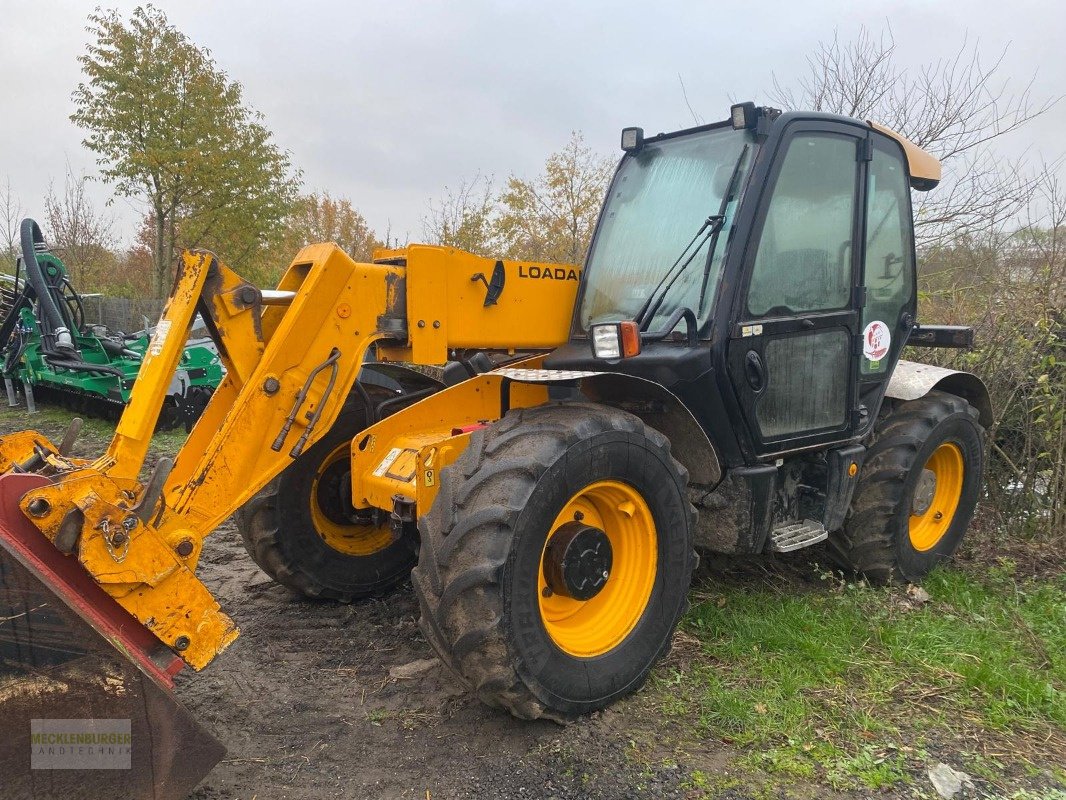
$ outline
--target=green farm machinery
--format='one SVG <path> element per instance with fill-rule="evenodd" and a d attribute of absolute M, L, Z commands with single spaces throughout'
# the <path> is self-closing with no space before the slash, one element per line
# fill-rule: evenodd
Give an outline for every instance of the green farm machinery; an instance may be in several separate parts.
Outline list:
<path fill-rule="evenodd" d="M 27 218 L 20 227 L 22 255 L 16 262 L 15 276 L 0 275 L 0 356 L 9 405 L 16 406 L 21 392 L 31 413 L 38 403 L 55 403 L 81 413 L 117 419 L 130 398 L 132 387 L 143 362 L 153 346 L 153 332 L 146 323 L 143 330 L 128 334 L 86 322 L 83 298 L 76 290 L 61 259 L 47 247 L 38 224 Z M 185 427 L 190 430 L 223 377 L 223 366 L 210 340 L 191 338 L 188 343 L 171 384 L 160 419 L 159 428 Z"/>

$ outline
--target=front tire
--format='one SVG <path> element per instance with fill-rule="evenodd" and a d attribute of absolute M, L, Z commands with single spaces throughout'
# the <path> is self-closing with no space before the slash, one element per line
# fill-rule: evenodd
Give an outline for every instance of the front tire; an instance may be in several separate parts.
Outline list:
<path fill-rule="evenodd" d="M 959 545 L 972 518 L 980 493 L 984 458 L 982 432 L 976 409 L 959 396 L 935 391 L 919 399 L 900 404 L 879 422 L 868 451 L 843 530 L 830 536 L 829 553 L 838 564 L 878 584 L 907 581 L 919 582 L 934 568 L 951 557 Z"/>
<path fill-rule="evenodd" d="M 667 439 L 630 414 L 593 404 L 565 403 L 511 411 L 500 422 L 475 432 L 460 459 L 440 473 L 440 491 L 430 511 L 420 520 L 421 552 L 411 578 L 421 605 L 421 629 L 443 661 L 469 685 L 482 701 L 525 719 L 547 717 L 562 721 L 601 708 L 638 689 L 668 645 L 684 608 L 694 562 L 692 540 L 695 512 L 686 497 L 687 472 L 671 457 Z"/>

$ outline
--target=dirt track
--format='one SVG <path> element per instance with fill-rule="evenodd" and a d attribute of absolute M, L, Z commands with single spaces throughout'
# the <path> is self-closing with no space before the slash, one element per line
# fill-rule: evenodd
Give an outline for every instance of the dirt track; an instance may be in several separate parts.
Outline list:
<path fill-rule="evenodd" d="M 506 798 L 612 798 L 646 796 L 682 796 L 683 769 L 647 769 L 636 755 L 645 729 L 634 701 L 565 728 L 549 722 L 524 723 L 479 704 L 440 666 L 417 630 L 417 605 L 407 586 L 384 598 L 348 606 L 300 600 L 270 581 L 248 558 L 231 523 L 210 538 L 201 567 L 202 577 L 243 630 L 239 641 L 202 674 L 179 676 L 179 696 L 227 745 L 230 755 L 207 778 L 195 798 Z M 390 670 L 406 666 L 417 674 L 410 678 L 390 677 Z"/>
<path fill-rule="evenodd" d="M 551 722 L 523 723 L 477 702 L 439 663 L 418 631 L 416 602 L 407 584 L 383 598 L 348 605 L 310 602 L 273 583 L 249 558 L 231 521 L 207 539 L 198 574 L 242 630 L 242 636 L 200 675 L 185 670 L 177 679 L 178 696 L 228 748 L 228 754 L 190 797 L 200 800 L 249 800 L 343 798 L 500 798 L 578 800 L 640 797 L 751 800 L 862 797 L 899 798 L 916 796 L 914 786 L 842 794 L 802 778 L 766 774 L 742 762 L 744 753 L 717 738 L 699 738 L 686 718 L 663 713 L 673 690 L 665 679 L 605 711 L 564 727 Z M 0 415 L 0 432 L 35 427 L 56 441 L 62 436 L 67 417 L 53 413 L 33 417 L 7 410 Z M 106 424 L 87 425 L 79 444 L 80 455 L 102 452 L 110 435 Z M 660 677 L 697 655 L 689 636 L 656 672 Z M 177 439 L 158 441 L 147 463 L 175 447 Z M 712 776 L 718 785 L 702 789 L 699 776 Z M 813 579 L 804 573 L 796 586 Z"/>
<path fill-rule="evenodd" d="M 271 581 L 249 558 L 231 521 L 207 539 L 198 574 L 242 630 L 242 636 L 201 674 L 186 670 L 177 677 L 178 696 L 228 748 L 229 753 L 190 797 L 200 800 L 250 800 L 342 798 L 511 798 L 562 799 L 693 796 L 686 784 L 693 769 L 720 775 L 737 753 L 720 742 L 695 742 L 659 713 L 656 696 L 650 690 L 566 727 L 550 722 L 526 723 L 487 707 L 468 694 L 439 663 L 417 629 L 417 604 L 408 584 L 385 597 L 350 605 L 306 601 Z M 35 428 L 57 442 L 66 428 L 68 415 L 53 410 L 34 416 L 6 408 L 0 415 L 0 432 Z M 107 424 L 94 420 L 85 426 L 76 448 L 78 456 L 103 452 L 111 436 Z M 759 782 L 751 782 L 751 793 L 730 790 L 715 796 L 728 800 L 761 796 Z M 176 448 L 177 439 L 155 443 L 146 464 Z M 824 797 L 816 787 L 797 787 L 788 797 Z"/>

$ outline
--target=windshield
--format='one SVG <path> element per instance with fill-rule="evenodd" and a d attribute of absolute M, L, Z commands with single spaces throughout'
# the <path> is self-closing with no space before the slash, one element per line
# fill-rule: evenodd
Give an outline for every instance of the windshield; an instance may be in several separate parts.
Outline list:
<path fill-rule="evenodd" d="M 718 214 L 738 160 L 753 138 L 748 131 L 718 128 L 646 145 L 638 154 L 626 156 L 611 187 L 586 267 L 586 285 L 579 316 L 580 327 L 585 332 L 592 323 L 633 319 L 709 215 Z M 672 283 L 648 328 L 652 331 L 683 305 L 697 312 L 701 286 L 707 285 L 699 321 L 701 330 L 709 317 L 740 194 L 739 188 L 724 209 L 725 220 L 710 265 L 706 261 L 710 237 L 700 237 L 692 264 Z M 742 187 L 753 160 L 749 147 L 734 185 Z"/>

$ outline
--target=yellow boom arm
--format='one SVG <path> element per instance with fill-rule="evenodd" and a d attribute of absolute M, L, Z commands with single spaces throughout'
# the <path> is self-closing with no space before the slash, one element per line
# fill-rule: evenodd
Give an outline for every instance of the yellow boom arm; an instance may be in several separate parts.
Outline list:
<path fill-rule="evenodd" d="M 372 346 L 384 357 L 427 364 L 442 364 L 454 349 L 544 350 L 566 340 L 578 277 L 577 268 L 488 260 L 449 248 L 418 246 L 376 253 L 376 263 L 356 263 L 333 244 L 304 247 L 273 291 L 258 290 L 205 251 L 183 252 L 174 289 L 154 333 L 129 403 L 106 453 L 92 462 L 65 457 L 39 433 L 25 432 L 0 439 L 0 468 L 38 471 L 52 481 L 27 493 L 19 503 L 25 514 L 61 551 L 77 559 L 106 592 L 194 668 L 203 668 L 239 634 L 194 572 L 206 536 L 324 434 L 335 421 Z M 219 350 L 227 374 L 173 463 L 163 458 L 143 483 L 140 476 L 163 401 L 195 315 L 200 312 Z"/>

